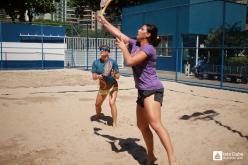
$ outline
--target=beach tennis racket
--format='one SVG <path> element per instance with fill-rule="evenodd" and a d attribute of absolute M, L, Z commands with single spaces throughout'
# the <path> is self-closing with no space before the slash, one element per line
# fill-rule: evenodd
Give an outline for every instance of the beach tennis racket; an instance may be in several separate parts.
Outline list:
<path fill-rule="evenodd" d="M 112 68 L 112 64 L 111 61 L 109 61 L 105 63 L 104 68 L 102 75 L 105 77 L 109 76 L 111 72 Z"/>
<path fill-rule="evenodd" d="M 112 0 L 101 0 L 100 4 L 101 10 L 100 14 L 103 15 L 104 15 L 106 9 L 109 5 Z"/>

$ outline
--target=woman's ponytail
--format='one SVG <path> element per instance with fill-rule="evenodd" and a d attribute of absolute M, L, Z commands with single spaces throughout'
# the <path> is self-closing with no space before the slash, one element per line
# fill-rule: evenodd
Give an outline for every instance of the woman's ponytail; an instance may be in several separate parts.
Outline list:
<path fill-rule="evenodd" d="M 147 28 L 147 32 L 151 34 L 149 38 L 148 39 L 149 43 L 155 47 L 158 46 L 161 41 L 161 38 L 156 34 L 158 34 L 158 30 L 156 26 L 151 24 L 145 24 Z"/>

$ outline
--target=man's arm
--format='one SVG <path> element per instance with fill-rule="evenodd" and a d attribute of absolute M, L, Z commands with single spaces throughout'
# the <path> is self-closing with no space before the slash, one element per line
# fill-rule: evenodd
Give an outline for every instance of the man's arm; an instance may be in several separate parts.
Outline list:
<path fill-rule="evenodd" d="M 92 78 L 93 80 L 97 80 L 102 78 L 102 75 L 96 73 L 92 73 Z"/>

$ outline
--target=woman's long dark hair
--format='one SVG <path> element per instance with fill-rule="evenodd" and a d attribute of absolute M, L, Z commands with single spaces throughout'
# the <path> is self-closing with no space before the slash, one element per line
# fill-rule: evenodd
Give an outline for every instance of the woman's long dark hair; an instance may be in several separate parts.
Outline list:
<path fill-rule="evenodd" d="M 152 24 L 145 24 L 145 25 L 147 28 L 147 32 L 151 34 L 149 38 L 148 37 L 148 42 L 152 45 L 156 47 L 157 46 L 158 46 L 161 40 L 161 39 L 158 35 L 158 30 L 156 26 Z"/>

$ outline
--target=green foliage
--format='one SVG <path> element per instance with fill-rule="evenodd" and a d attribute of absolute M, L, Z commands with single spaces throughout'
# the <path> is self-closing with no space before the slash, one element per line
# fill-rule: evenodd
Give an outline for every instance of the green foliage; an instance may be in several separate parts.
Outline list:
<path fill-rule="evenodd" d="M 25 22 L 25 12 L 28 11 L 29 22 L 32 22 L 33 16 L 35 14 L 40 14 L 51 13 L 55 11 L 54 1 L 52 0 L 17 0 L 19 1 L 13 0 L 4 0 L 1 5 L 0 7 L 1 9 L 5 9 L 6 13 L 10 16 L 13 22 L 17 19 L 17 15 L 19 15 L 19 21 L 21 22 Z"/>
<path fill-rule="evenodd" d="M 248 32 L 246 31 L 242 31 L 237 22 L 235 25 L 229 26 L 225 29 L 225 38 L 224 42 L 225 56 L 225 61 L 230 65 L 247 65 L 248 63 L 248 48 L 247 50 L 248 44 Z M 222 32 L 222 28 L 216 28 L 209 33 L 205 41 L 204 42 L 207 48 L 208 47 L 217 47 L 220 49 L 212 49 L 211 52 L 211 62 L 215 63 L 220 63 L 221 55 L 221 50 Z"/>
<path fill-rule="evenodd" d="M 111 20 L 113 20 L 115 16 L 121 16 L 122 9 L 125 7 L 129 6 L 136 5 L 152 1 L 152 0 L 116 0 L 112 0 L 112 1 L 106 11 L 107 15 L 109 16 Z M 83 13 L 84 9 L 84 6 L 88 6 L 90 10 L 96 11 L 100 9 L 100 0 L 70 0 L 69 3 L 71 7 L 76 7 L 76 14 L 79 15 L 81 14 L 79 13 Z"/>
<path fill-rule="evenodd" d="M 248 45 L 248 32 L 246 31 L 241 31 L 241 29 L 237 22 L 231 26 L 227 26 L 227 27 L 225 30 L 225 47 L 247 47 Z M 211 47 L 219 47 L 221 46 L 222 34 L 223 29 L 220 27 L 219 28 L 213 29 L 208 35 L 205 41 L 204 41 L 206 46 Z"/>
<path fill-rule="evenodd" d="M 33 24 L 41 24 L 46 25 L 61 26 L 70 26 L 70 24 L 68 23 L 58 21 L 46 20 L 42 19 L 38 19 L 34 21 Z"/>
<path fill-rule="evenodd" d="M 1 2 L 0 8 L 5 10 L 5 11 L 11 18 L 14 23 L 16 18 L 17 18 L 18 12 L 18 11 L 22 6 L 20 1 L 10 0 L 3 0 L 5 1 Z"/>
<path fill-rule="evenodd" d="M 231 57 L 227 58 L 226 63 L 229 65 L 248 65 L 248 57 L 246 56 L 239 56 L 235 57 Z"/>

